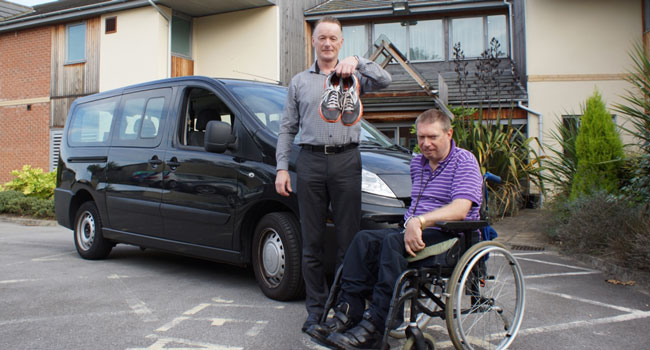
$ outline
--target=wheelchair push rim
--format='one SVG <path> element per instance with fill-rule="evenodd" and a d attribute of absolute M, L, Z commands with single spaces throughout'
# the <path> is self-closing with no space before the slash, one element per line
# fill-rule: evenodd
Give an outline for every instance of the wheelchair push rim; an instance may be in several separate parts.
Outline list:
<path fill-rule="evenodd" d="M 450 279 L 448 291 L 446 317 L 448 332 L 454 346 L 458 349 L 506 349 L 512 344 L 519 330 L 523 317 L 525 301 L 525 292 L 522 272 L 519 265 L 514 257 L 502 244 L 495 242 L 482 242 L 469 249 L 459 262 Z"/>

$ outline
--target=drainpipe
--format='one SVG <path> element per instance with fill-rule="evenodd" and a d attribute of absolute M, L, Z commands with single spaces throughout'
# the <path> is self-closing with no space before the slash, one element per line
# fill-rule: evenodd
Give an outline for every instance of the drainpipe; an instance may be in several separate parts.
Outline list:
<path fill-rule="evenodd" d="M 153 0 L 148 0 L 149 3 L 167 20 L 168 24 L 168 42 L 167 65 L 167 78 L 171 78 L 171 49 L 172 25 L 171 18 L 154 3 Z"/>
<path fill-rule="evenodd" d="M 518 101 L 517 106 L 522 109 L 528 112 L 537 116 L 538 118 L 538 138 L 540 146 L 540 156 L 543 156 L 544 151 L 542 147 L 543 143 L 543 114 L 528 107 L 523 105 L 522 101 Z M 542 192 L 540 190 L 540 208 L 544 202 L 544 197 Z M 540 176 L 542 175 L 543 171 L 540 171 Z"/>
<path fill-rule="evenodd" d="M 509 44 L 510 57 L 514 62 L 513 51 L 513 31 L 512 10 L 512 4 L 506 0 L 503 0 L 504 4 L 508 6 L 508 13 L 509 29 L 510 27 L 509 34 L 509 39 L 510 43 Z"/>

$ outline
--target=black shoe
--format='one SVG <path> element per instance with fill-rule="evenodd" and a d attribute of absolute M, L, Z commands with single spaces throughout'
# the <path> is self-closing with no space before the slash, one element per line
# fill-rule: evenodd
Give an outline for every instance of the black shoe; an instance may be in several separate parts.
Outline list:
<path fill-rule="evenodd" d="M 377 329 L 373 323 L 370 315 L 366 312 L 362 321 L 358 325 L 344 333 L 332 333 L 326 340 L 338 348 L 347 350 L 370 349 L 377 349 L 381 345 L 382 339 L 382 334 Z"/>
<path fill-rule="evenodd" d="M 321 316 L 321 315 L 314 312 L 310 312 L 307 318 L 302 327 L 302 332 L 306 332 L 308 328 L 314 325 L 319 323 Z"/>
<path fill-rule="evenodd" d="M 314 341 L 320 344 L 328 347 L 333 345 L 327 339 L 330 334 L 335 333 L 342 333 L 353 327 L 353 321 L 350 314 L 350 305 L 345 302 L 336 306 L 334 316 L 331 318 L 327 319 L 325 323 L 320 323 L 313 325 L 307 329 L 306 333 L 311 336 Z"/>

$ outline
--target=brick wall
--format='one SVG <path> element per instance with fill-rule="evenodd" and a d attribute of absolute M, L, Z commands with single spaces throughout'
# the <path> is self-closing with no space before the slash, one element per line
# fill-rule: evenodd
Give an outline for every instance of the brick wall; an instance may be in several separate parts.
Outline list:
<path fill-rule="evenodd" d="M 49 97 L 50 91 L 51 59 L 51 27 L 45 27 L 0 34 L 0 161 L 0 185 L 12 179 L 11 170 L 20 169 L 25 164 L 42 168 L 47 172 L 49 165 L 50 102 L 44 102 L 32 103 L 29 111 L 27 105 L 19 100 Z"/>

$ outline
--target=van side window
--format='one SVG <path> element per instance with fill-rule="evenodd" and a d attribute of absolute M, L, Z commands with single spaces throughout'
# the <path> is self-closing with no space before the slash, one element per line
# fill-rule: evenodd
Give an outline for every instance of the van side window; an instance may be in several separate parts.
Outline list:
<path fill-rule="evenodd" d="M 221 121 L 233 125 L 234 119 L 234 115 L 228 106 L 216 95 L 208 90 L 200 88 L 194 87 L 186 89 L 185 94 L 182 123 L 179 129 L 178 138 L 181 145 L 199 147 L 203 148 L 204 144 L 205 129 L 209 121 Z"/>
<path fill-rule="evenodd" d="M 118 98 L 111 98 L 102 100 L 90 102 L 78 105 L 73 114 L 68 133 L 67 139 L 70 146 L 104 146 L 108 145 L 115 110 L 118 102 Z"/>
<path fill-rule="evenodd" d="M 119 119 L 119 126 L 116 139 L 114 145 L 125 146 L 148 147 L 155 147 L 160 143 L 161 135 L 161 130 L 164 124 L 164 118 L 167 112 L 166 105 L 169 100 L 170 92 L 168 88 L 138 93 L 123 95 L 122 112 Z"/>

